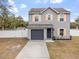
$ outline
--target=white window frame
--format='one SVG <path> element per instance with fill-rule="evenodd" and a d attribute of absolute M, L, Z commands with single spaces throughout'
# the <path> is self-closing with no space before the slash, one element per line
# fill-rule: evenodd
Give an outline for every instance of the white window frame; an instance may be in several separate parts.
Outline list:
<path fill-rule="evenodd" d="M 46 14 L 49 16 L 50 14 L 50 20 L 53 20 L 53 15 L 50 13 Z M 48 18 L 48 20 L 49 20 L 49 19 Z"/>
<path fill-rule="evenodd" d="M 63 19 L 63 21 L 60 20 L 60 22 L 63 22 L 64 20 L 64 13 L 60 13 L 59 15 L 61 20 L 62 17 Z"/>
<path fill-rule="evenodd" d="M 36 16 L 35 17 L 35 22 L 38 22 L 39 20 L 39 16 Z M 36 17 L 38 18 L 38 21 L 36 21 Z"/>
<path fill-rule="evenodd" d="M 59 34 L 61 34 L 61 31 L 59 30 L 63 29 L 63 33 L 62 31 L 63 35 L 59 35 L 61 36 L 65 36 L 64 35 L 64 29 L 62 28 L 58 30 L 60 31 Z"/>

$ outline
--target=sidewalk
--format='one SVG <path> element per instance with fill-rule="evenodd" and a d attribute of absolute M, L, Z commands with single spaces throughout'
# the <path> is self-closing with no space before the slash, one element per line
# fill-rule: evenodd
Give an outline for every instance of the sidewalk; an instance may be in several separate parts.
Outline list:
<path fill-rule="evenodd" d="M 26 45 L 18 55 L 15 59 L 50 59 L 49 56 L 46 44 L 44 41 L 29 41 Z"/>

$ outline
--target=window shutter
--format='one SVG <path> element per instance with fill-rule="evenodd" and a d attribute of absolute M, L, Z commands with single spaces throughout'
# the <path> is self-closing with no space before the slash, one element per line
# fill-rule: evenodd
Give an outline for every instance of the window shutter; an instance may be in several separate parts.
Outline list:
<path fill-rule="evenodd" d="M 41 21 L 41 15 L 39 15 L 39 21 Z"/>
<path fill-rule="evenodd" d="M 67 15 L 65 13 L 64 15 L 64 21 L 68 20 L 67 19 Z"/>
<path fill-rule="evenodd" d="M 60 32 L 58 28 L 57 31 L 58 37 L 60 34 Z"/>
<path fill-rule="evenodd" d="M 32 15 L 32 20 L 34 23 L 35 19 L 35 15 Z"/>
<path fill-rule="evenodd" d="M 60 21 L 60 15 L 58 15 L 58 21 Z"/>
<path fill-rule="evenodd" d="M 48 20 L 48 15 L 46 13 L 46 20 Z"/>
<path fill-rule="evenodd" d="M 66 29 L 64 29 L 64 36 L 66 36 Z"/>
<path fill-rule="evenodd" d="M 51 15 L 51 20 L 53 20 L 53 15 Z"/>

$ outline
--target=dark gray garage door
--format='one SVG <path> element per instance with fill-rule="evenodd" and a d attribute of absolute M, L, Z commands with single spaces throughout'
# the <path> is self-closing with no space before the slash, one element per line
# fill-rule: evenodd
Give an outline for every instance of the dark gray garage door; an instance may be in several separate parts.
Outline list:
<path fill-rule="evenodd" d="M 43 29 L 32 29 L 31 32 L 31 39 L 34 40 L 43 40 Z"/>

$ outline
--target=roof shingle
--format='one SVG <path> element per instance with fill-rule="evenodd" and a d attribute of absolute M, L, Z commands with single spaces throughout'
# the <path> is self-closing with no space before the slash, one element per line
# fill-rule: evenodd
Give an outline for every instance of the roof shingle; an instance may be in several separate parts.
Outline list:
<path fill-rule="evenodd" d="M 39 13 L 48 8 L 33 8 L 28 12 L 31 13 Z M 61 8 L 51 8 L 53 9 L 60 13 L 61 12 L 71 12 L 66 10 L 67 9 Z"/>

